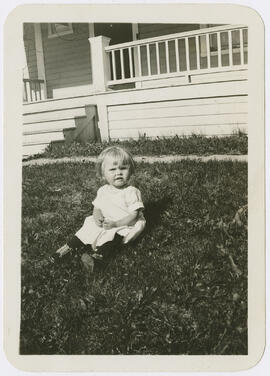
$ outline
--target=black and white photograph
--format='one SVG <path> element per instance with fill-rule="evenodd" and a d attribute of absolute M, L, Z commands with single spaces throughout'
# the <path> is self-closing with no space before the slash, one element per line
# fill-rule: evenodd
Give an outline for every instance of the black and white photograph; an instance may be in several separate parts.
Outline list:
<path fill-rule="evenodd" d="M 228 22 L 219 15 L 201 18 L 195 4 L 186 21 L 182 15 L 177 23 L 169 6 L 167 22 L 158 5 L 144 6 L 140 4 L 141 15 L 146 10 L 152 17 L 127 17 L 134 6 L 122 5 L 123 17 L 114 17 L 118 4 L 105 8 L 95 6 L 92 16 L 71 17 L 64 5 L 47 20 L 35 9 L 35 17 L 21 17 L 20 52 L 17 64 L 21 74 L 20 137 L 21 192 L 19 270 L 19 305 L 17 338 L 18 356 L 50 356 L 111 355 L 113 359 L 128 355 L 147 356 L 221 356 L 248 357 L 252 348 L 250 344 L 250 261 L 250 226 L 249 207 L 261 214 L 261 196 L 250 198 L 250 178 L 257 175 L 250 172 L 250 118 L 253 109 L 250 103 L 250 50 L 253 28 L 237 7 L 238 21 Z M 259 255 L 263 240 L 261 234 L 257 239 Z M 258 125 L 258 133 L 263 133 L 263 127 Z"/>

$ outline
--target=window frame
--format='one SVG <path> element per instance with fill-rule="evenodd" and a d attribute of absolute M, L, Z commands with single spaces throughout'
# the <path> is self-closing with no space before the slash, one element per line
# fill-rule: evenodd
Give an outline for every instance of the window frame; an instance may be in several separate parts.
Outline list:
<path fill-rule="evenodd" d="M 57 30 L 54 34 L 53 30 L 53 26 L 51 25 L 57 25 L 62 23 L 48 23 L 48 38 L 53 38 L 60 37 L 64 35 L 71 34 L 73 33 L 73 28 L 72 23 L 67 23 L 68 30 L 64 30 L 57 32 Z M 56 30 L 56 27 L 55 28 Z"/>

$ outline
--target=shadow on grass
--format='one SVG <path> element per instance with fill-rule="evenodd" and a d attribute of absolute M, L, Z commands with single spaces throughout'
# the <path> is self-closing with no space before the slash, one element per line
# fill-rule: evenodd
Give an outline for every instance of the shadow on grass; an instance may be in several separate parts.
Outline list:
<path fill-rule="evenodd" d="M 146 226 L 145 233 L 149 233 L 149 232 L 154 230 L 154 229 L 160 222 L 161 214 L 165 211 L 168 206 L 172 202 L 172 198 L 168 196 L 166 196 L 161 199 L 156 201 L 150 201 L 145 203 L 145 207 L 144 214 L 146 221 Z"/>
<path fill-rule="evenodd" d="M 136 239 L 131 242 L 132 247 L 136 247 L 136 246 L 146 234 L 155 231 L 155 227 L 160 223 L 162 214 L 172 202 L 172 198 L 168 196 L 166 196 L 161 199 L 154 201 L 149 201 L 144 204 L 144 216 L 146 220 L 146 227 L 142 234 L 139 235 Z M 122 246 L 118 248 L 117 253 L 116 251 L 111 259 L 115 258 L 116 254 L 123 251 L 125 248 L 125 246 Z"/>

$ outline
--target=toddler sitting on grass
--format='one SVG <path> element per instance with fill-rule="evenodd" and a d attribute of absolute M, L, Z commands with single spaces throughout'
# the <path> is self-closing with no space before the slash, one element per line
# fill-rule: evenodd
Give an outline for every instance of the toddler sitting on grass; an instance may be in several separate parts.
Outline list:
<path fill-rule="evenodd" d="M 134 171 L 134 162 L 132 156 L 122 148 L 113 146 L 105 149 L 99 156 L 97 160 L 97 174 L 106 184 L 99 188 L 97 195 L 93 202 L 93 215 L 86 218 L 82 227 L 80 228 L 69 242 L 57 250 L 57 254 L 61 257 L 71 251 L 84 251 L 90 244 L 91 253 L 83 253 L 81 259 L 84 265 L 89 271 L 93 271 L 96 266 L 102 264 L 106 264 L 113 252 L 122 244 L 126 244 L 138 237 L 144 229 L 146 222 L 143 213 L 144 206 L 142 200 L 140 191 L 136 188 L 129 185 L 129 180 Z"/>

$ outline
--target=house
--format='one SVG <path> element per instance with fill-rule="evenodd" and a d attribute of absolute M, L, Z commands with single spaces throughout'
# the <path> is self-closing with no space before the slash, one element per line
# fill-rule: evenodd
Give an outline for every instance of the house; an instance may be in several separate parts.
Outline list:
<path fill-rule="evenodd" d="M 162 24 L 92 23 L 24 23 L 23 37 L 24 41 L 23 86 L 23 154 L 30 155 L 43 151 L 50 142 L 81 140 L 98 140 L 137 138 L 143 136 L 148 137 L 198 134 L 225 136 L 240 129 L 247 132 L 248 29 L 243 25 Z"/>

